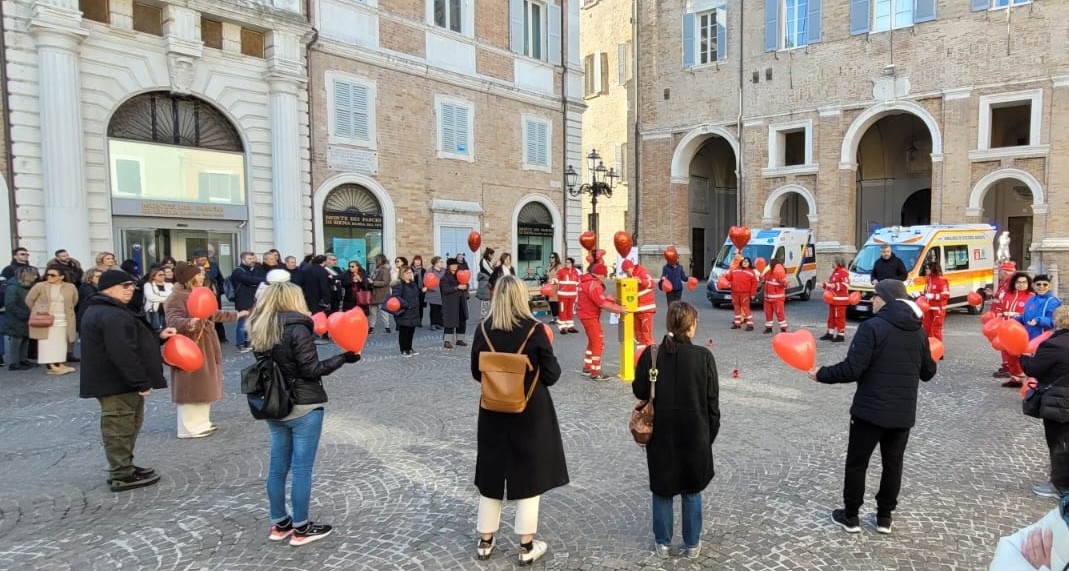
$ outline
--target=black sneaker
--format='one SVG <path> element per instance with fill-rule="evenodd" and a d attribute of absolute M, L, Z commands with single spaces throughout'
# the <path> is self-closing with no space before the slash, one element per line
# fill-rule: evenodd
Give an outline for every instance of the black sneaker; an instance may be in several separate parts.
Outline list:
<path fill-rule="evenodd" d="M 859 533 L 861 529 L 858 516 L 856 515 L 850 517 L 846 515 L 845 510 L 841 509 L 834 509 L 831 515 L 832 522 L 842 527 L 847 533 Z"/>
<path fill-rule="evenodd" d="M 292 546 L 301 546 L 318 540 L 326 537 L 332 533 L 332 526 L 328 525 L 320 525 L 309 522 L 300 527 L 294 527 L 292 533 L 289 543 Z"/>
<path fill-rule="evenodd" d="M 121 492 L 143 487 L 154 485 L 160 480 L 160 476 L 154 473 L 150 475 L 139 475 L 135 473 L 125 478 L 119 479 L 114 479 L 109 482 L 111 492 Z"/>
<path fill-rule="evenodd" d="M 281 522 L 272 525 L 268 539 L 271 541 L 280 541 L 290 537 L 293 532 L 292 519 L 288 517 Z"/>
<path fill-rule="evenodd" d="M 462 339 L 458 340 L 457 339 L 456 345 L 459 346 L 468 346 L 468 344 Z"/>
<path fill-rule="evenodd" d="M 771 334 L 772 332 L 772 328 L 770 327 L 765 327 L 763 333 L 766 334 Z"/>
<path fill-rule="evenodd" d="M 883 515 L 878 514 L 876 520 L 876 532 L 882 534 L 891 534 L 893 521 L 891 514 Z"/>
<path fill-rule="evenodd" d="M 599 374 L 591 374 L 590 379 L 594 381 L 603 381 L 608 380 L 612 377 L 610 377 L 601 373 L 597 373 Z"/>
<path fill-rule="evenodd" d="M 845 342 L 845 337 L 842 335 L 836 335 L 831 341 L 836 343 L 841 342 Z"/>
<path fill-rule="evenodd" d="M 734 330 L 735 329 L 740 329 L 741 327 L 739 324 L 735 323 L 733 323 L 730 328 Z"/>
<path fill-rule="evenodd" d="M 819 340 L 828 341 L 833 340 L 834 336 L 834 335 L 830 333 L 826 333 L 826 334 L 818 338 Z"/>
<path fill-rule="evenodd" d="M 134 466 L 134 475 L 139 476 L 152 476 L 156 474 L 155 468 L 147 467 L 142 467 Z M 107 482 L 110 486 L 113 480 L 109 478 Z"/>
<path fill-rule="evenodd" d="M 748 324 L 745 329 L 747 331 L 752 331 L 754 330 L 754 326 L 752 324 Z"/>

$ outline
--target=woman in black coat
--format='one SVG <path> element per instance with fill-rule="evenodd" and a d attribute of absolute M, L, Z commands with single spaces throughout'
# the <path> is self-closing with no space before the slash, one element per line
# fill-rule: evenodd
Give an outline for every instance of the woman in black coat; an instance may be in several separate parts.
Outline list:
<path fill-rule="evenodd" d="M 1036 378 L 1041 395 L 1033 398 L 1041 398 L 1040 413 L 1050 457 L 1050 481 L 1032 487 L 1034 493 L 1044 497 L 1059 498 L 1062 493 L 1069 492 L 1069 306 L 1060 306 L 1053 313 L 1054 331 L 1051 337 L 1040 345 L 1033 356 L 1022 355 L 1019 360 L 1026 375 Z"/>
<path fill-rule="evenodd" d="M 459 266 L 457 259 L 448 258 L 446 272 L 441 278 L 439 287 L 442 298 L 442 303 L 444 334 L 444 348 L 451 348 L 455 345 L 460 346 L 468 345 L 462 338 L 466 333 L 466 322 L 468 318 L 468 284 L 460 283 L 457 274 Z M 448 341 L 451 335 L 454 342 Z"/>
<path fill-rule="evenodd" d="M 657 555 L 668 558 L 673 530 L 673 497 L 682 495 L 682 534 L 684 542 L 683 554 L 690 558 L 699 557 L 701 546 L 702 516 L 701 493 L 715 476 L 711 447 L 718 433 L 720 424 L 718 375 L 713 354 L 703 347 L 690 343 L 696 330 L 698 313 L 694 306 L 685 302 L 673 302 L 669 307 L 666 322 L 668 333 L 657 350 L 657 370 L 654 403 L 655 420 L 652 438 L 646 449 L 652 499 L 652 523 Z M 641 355 L 636 367 L 633 394 L 640 399 L 649 399 L 651 392 L 651 350 L 646 350 Z"/>
<path fill-rule="evenodd" d="M 411 356 L 415 354 L 412 349 L 412 342 L 415 330 L 420 321 L 419 316 L 420 292 L 415 280 L 414 271 L 410 266 L 403 266 L 399 272 L 399 282 L 392 287 L 391 297 L 396 298 L 400 304 L 400 309 L 393 314 L 397 325 L 399 346 L 402 355 Z"/>
<path fill-rule="evenodd" d="M 548 387 L 559 379 L 561 371 L 545 328 L 529 311 L 527 288 L 513 276 L 505 276 L 499 281 L 489 316 L 474 334 L 470 367 L 473 378 L 481 382 L 480 354 L 492 351 L 517 353 L 522 348 L 531 365 L 524 382 L 524 392 L 531 395 L 522 413 L 493 412 L 480 407 L 477 432 L 478 447 L 475 481 L 481 495 L 477 529 L 480 535 L 476 554 L 483 559 L 490 557 L 495 545 L 494 534 L 498 529 L 502 502 L 507 491 L 507 499 L 517 500 L 514 530 L 520 537 L 519 563 L 527 564 L 541 557 L 547 549 L 546 542 L 532 539 L 537 528 L 540 494 L 569 482 L 559 425 Z"/>

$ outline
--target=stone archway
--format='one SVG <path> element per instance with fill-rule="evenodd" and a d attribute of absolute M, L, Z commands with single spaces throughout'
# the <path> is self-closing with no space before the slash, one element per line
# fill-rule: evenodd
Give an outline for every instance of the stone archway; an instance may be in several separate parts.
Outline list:
<path fill-rule="evenodd" d="M 987 174 L 976 183 L 970 193 L 965 214 L 969 216 L 978 217 L 983 215 L 983 204 L 986 193 L 993 184 L 1005 179 L 1013 179 L 1024 183 L 1031 192 L 1033 201 L 1032 205 L 1033 213 L 1038 214 L 1046 213 L 1045 195 L 1042 184 L 1034 175 L 1019 169 L 1008 168 L 997 170 Z"/>
<path fill-rule="evenodd" d="M 394 204 L 388 192 L 374 179 L 365 175 L 353 173 L 347 173 L 334 176 L 320 184 L 313 193 L 313 222 L 314 240 L 313 247 L 316 252 L 326 251 L 329 245 L 325 241 L 324 207 L 331 192 L 337 187 L 347 184 L 359 185 L 371 193 L 378 202 L 381 210 L 383 220 L 382 233 L 382 249 L 387 258 L 393 259 L 397 254 L 396 214 Z"/>
<path fill-rule="evenodd" d="M 943 152 L 941 131 L 938 122 L 932 114 L 922 106 L 914 102 L 906 100 L 898 100 L 875 105 L 862 112 L 851 124 L 844 135 L 840 158 L 840 168 L 855 168 L 858 149 L 862 138 L 872 125 L 886 116 L 905 113 L 911 114 L 919 118 L 928 129 L 931 138 L 932 148 L 931 153 L 933 162 L 941 161 Z"/>
<path fill-rule="evenodd" d="M 735 171 L 739 169 L 739 143 L 737 137 L 725 128 L 720 126 L 704 125 L 691 130 L 678 143 L 673 154 L 671 165 L 671 183 L 689 184 L 690 166 L 695 156 L 701 149 L 710 137 L 719 137 L 725 140 L 732 148 L 735 158 Z"/>
<path fill-rule="evenodd" d="M 553 252 L 561 252 L 563 242 L 562 219 L 559 209 L 550 197 L 540 194 L 527 194 L 517 201 L 512 214 L 510 227 L 512 231 L 511 250 L 513 257 L 513 263 L 518 275 L 522 278 L 521 269 L 526 270 L 526 264 L 521 268 L 522 257 L 520 250 L 521 242 L 530 242 L 538 240 L 521 240 L 520 232 L 521 218 L 522 213 L 529 213 L 533 210 L 530 206 L 535 205 L 540 206 L 549 217 L 549 221 L 552 228 L 552 237 L 549 243 Z M 550 252 L 541 252 L 541 259 L 547 260 Z"/>
<path fill-rule="evenodd" d="M 765 203 L 762 218 L 762 226 L 767 227 L 779 226 L 779 222 L 781 209 L 786 201 L 793 195 L 797 195 L 804 199 L 808 208 L 808 218 L 811 229 L 819 221 L 816 199 L 812 192 L 803 186 L 795 184 L 789 184 L 778 188 L 771 193 Z"/>

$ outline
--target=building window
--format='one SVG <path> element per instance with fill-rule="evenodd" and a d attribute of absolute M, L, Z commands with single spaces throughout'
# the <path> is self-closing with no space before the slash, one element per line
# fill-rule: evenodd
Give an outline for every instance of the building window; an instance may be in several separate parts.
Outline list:
<path fill-rule="evenodd" d="M 766 176 L 782 176 L 786 171 L 791 173 L 816 171 L 816 166 L 813 161 L 812 140 L 812 120 L 805 120 L 770 126 L 769 131 L 769 161 L 768 168 L 762 173 Z"/>
<path fill-rule="evenodd" d="M 199 177 L 199 186 L 202 202 L 231 204 L 243 202 L 239 199 L 240 193 L 240 176 L 233 173 L 209 172 L 200 172 Z"/>
<path fill-rule="evenodd" d="M 471 142 L 473 137 L 473 123 L 472 119 L 473 111 L 471 104 L 453 100 L 439 100 L 437 105 L 438 111 L 438 157 L 443 158 L 452 158 L 473 161 L 473 151 Z"/>
<path fill-rule="evenodd" d="M 264 48 L 265 42 L 263 33 L 243 28 L 241 30 L 241 52 L 243 55 L 260 58 L 264 58 Z"/>
<path fill-rule="evenodd" d="M 806 157 L 806 130 L 803 128 L 782 132 L 783 142 L 783 160 L 782 162 L 784 166 L 795 166 L 807 164 Z"/>
<path fill-rule="evenodd" d="M 543 170 L 548 172 L 550 168 L 550 123 L 544 119 L 526 116 L 523 119 L 523 169 L 528 170 Z"/>
<path fill-rule="evenodd" d="M 562 31 L 561 26 L 562 14 L 560 0 L 508 0 L 510 24 L 510 47 L 512 52 L 558 65 L 562 63 L 561 52 Z"/>
<path fill-rule="evenodd" d="M 1031 3 L 1031 0 L 973 0 L 974 11 L 976 10 L 993 9 L 1005 8 L 1012 5 L 1022 5 Z"/>
<path fill-rule="evenodd" d="M 935 20 L 936 16 L 937 0 L 851 0 L 850 5 L 850 34 L 854 35 L 872 32 L 879 32 L 912 26 L 919 23 Z M 816 0 L 808 0 L 812 3 Z"/>
<path fill-rule="evenodd" d="M 584 59 L 584 67 L 585 95 L 589 97 L 603 94 L 608 92 L 608 54 L 604 52 L 595 53 L 587 55 Z"/>
<path fill-rule="evenodd" d="M 697 13 L 684 13 L 683 18 L 683 62 L 685 67 L 707 64 L 726 59 L 727 40 L 726 35 L 726 8 L 720 8 L 715 10 Z"/>
<path fill-rule="evenodd" d="M 807 20 L 808 0 L 784 0 L 783 6 L 784 36 L 784 43 L 783 48 L 786 49 L 807 45 L 808 44 L 807 33 Z"/>
<path fill-rule="evenodd" d="M 629 49 L 629 44 L 625 43 L 619 43 L 617 49 L 618 79 L 618 85 L 625 85 L 630 78 Z"/>
<path fill-rule="evenodd" d="M 82 18 L 104 23 L 110 23 L 109 4 L 107 0 L 79 0 L 79 8 L 82 13 Z"/>
<path fill-rule="evenodd" d="M 872 31 L 878 32 L 896 28 L 908 27 L 913 25 L 914 4 L 915 0 L 873 0 L 873 16 Z"/>
<path fill-rule="evenodd" d="M 706 64 L 717 60 L 717 23 L 715 10 L 697 15 L 698 26 L 697 45 L 698 64 Z"/>
<path fill-rule="evenodd" d="M 201 17 L 201 38 L 205 46 L 216 49 L 222 49 L 223 45 L 222 22 Z"/>
<path fill-rule="evenodd" d="M 341 78 L 328 74 L 328 85 L 330 85 L 330 114 L 328 118 L 331 129 L 330 135 L 332 139 L 344 139 L 342 142 L 375 147 L 374 126 L 374 112 L 375 90 L 374 84 L 355 81 L 349 78 Z"/>
<path fill-rule="evenodd" d="M 133 4 L 133 28 L 135 30 L 159 36 L 163 36 L 162 27 L 162 9 L 157 6 L 135 2 Z"/>
<path fill-rule="evenodd" d="M 142 167 L 142 163 L 139 159 L 119 158 L 115 158 L 114 163 L 114 171 L 113 175 L 115 182 L 115 192 L 117 195 L 130 196 L 140 196 L 142 193 L 142 182 L 143 178 Z"/>
<path fill-rule="evenodd" d="M 524 29 L 524 43 L 523 54 L 536 59 L 543 59 L 544 27 L 545 7 L 542 3 L 531 0 L 524 0 L 523 5 Z"/>
<path fill-rule="evenodd" d="M 434 25 L 459 33 L 463 33 L 463 4 L 462 0 L 433 0 Z"/>
<path fill-rule="evenodd" d="M 991 128 L 990 147 L 995 148 L 1019 146 L 1026 146 L 1030 144 L 1030 130 L 1031 102 L 1011 103 L 1004 106 L 991 106 Z"/>
<path fill-rule="evenodd" d="M 978 134 L 978 150 L 1004 149 L 1011 147 L 1037 147 L 1041 145 L 1042 89 L 1028 91 L 982 96 L 979 102 L 980 112 Z"/>

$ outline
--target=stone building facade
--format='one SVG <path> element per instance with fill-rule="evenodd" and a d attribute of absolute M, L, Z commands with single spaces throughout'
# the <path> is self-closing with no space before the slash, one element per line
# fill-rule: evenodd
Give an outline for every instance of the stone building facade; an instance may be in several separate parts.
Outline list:
<path fill-rule="evenodd" d="M 640 140 L 640 232 L 645 255 L 656 256 L 669 244 L 679 245 L 683 257 L 708 267 L 730 225 L 812 227 L 823 276 L 830 256 L 852 254 L 875 227 L 932 223 L 990 223 L 1011 234 L 1011 251 L 1019 266 L 1046 271 L 1069 264 L 1069 211 L 1048 207 L 1069 201 L 1069 112 L 1069 59 L 1063 27 L 1069 16 L 1069 4 L 1035 0 L 864 0 L 849 2 L 770 0 L 750 2 L 652 0 L 638 4 L 636 45 Z M 695 228 L 704 230 L 704 240 L 696 240 Z"/>

